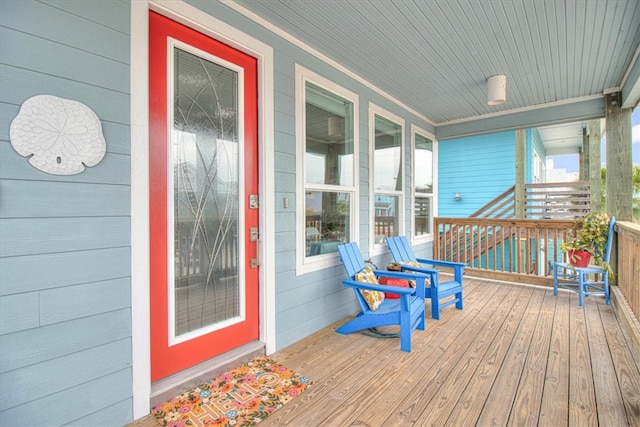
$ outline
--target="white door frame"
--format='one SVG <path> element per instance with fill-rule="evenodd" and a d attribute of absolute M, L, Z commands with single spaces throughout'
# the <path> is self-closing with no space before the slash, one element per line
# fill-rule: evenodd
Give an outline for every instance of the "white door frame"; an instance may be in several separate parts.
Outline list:
<path fill-rule="evenodd" d="M 276 351 L 275 332 L 275 286 L 274 235 L 275 223 L 273 178 L 274 172 L 274 120 L 273 49 L 264 43 L 181 1 L 167 1 L 163 0 L 145 1 L 136 0 L 131 2 L 131 174 L 131 262 L 132 368 L 133 418 L 137 419 L 149 414 L 151 392 L 149 340 L 150 332 L 149 277 L 149 171 L 148 132 L 149 126 L 148 107 L 149 103 L 148 84 L 148 11 L 152 10 L 216 39 L 257 58 L 258 76 L 259 199 L 260 203 L 260 340 L 265 343 L 267 355 Z"/>

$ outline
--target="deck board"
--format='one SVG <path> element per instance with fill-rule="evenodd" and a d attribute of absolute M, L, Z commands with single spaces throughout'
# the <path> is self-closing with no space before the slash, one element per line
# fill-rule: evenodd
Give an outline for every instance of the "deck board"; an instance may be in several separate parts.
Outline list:
<path fill-rule="evenodd" d="M 506 356 L 513 341 L 514 335 L 522 320 L 525 307 L 530 301 L 532 290 L 523 288 L 519 295 L 517 300 L 504 324 L 502 329 L 497 335 L 489 350 L 485 355 L 474 375 L 447 420 L 445 425 L 452 426 L 458 426 L 467 424 L 469 420 L 477 420 L 482 412 L 485 401 L 477 398 L 477 396 L 487 396 L 491 390 Z"/>
<path fill-rule="evenodd" d="M 551 292 L 547 291 L 540 307 L 534 328 L 531 342 L 523 370 L 520 379 L 508 425 L 516 426 L 537 425 L 542 397 L 551 335 L 553 316 L 557 298 Z"/>
<path fill-rule="evenodd" d="M 508 315 L 512 310 L 518 296 L 517 292 L 509 292 L 501 299 L 495 298 L 497 305 L 493 310 L 482 312 L 483 316 L 489 316 L 485 323 L 479 318 L 478 325 L 474 325 L 474 332 L 472 332 L 475 337 L 460 358 L 442 357 L 452 369 L 443 370 L 438 373 L 442 384 L 441 389 L 435 392 L 428 405 L 415 417 L 410 420 L 414 423 L 423 420 L 432 425 L 444 425 L 467 385 L 472 382 L 479 364 L 489 350 L 495 338 L 502 328 Z"/>
<path fill-rule="evenodd" d="M 570 320 L 569 316 L 570 310 L 570 294 L 566 292 L 560 292 L 557 299 L 552 328 L 550 342 L 539 420 L 541 425 L 552 425 L 552 422 L 558 422 L 564 426 L 568 421 L 569 369 L 569 355 L 570 349 L 569 330 Z"/>
<path fill-rule="evenodd" d="M 412 353 L 400 352 L 398 338 L 379 339 L 358 333 L 345 336 L 334 332 L 345 320 L 338 322 L 270 356 L 279 362 L 309 377 L 314 383 L 306 392 L 260 423 L 261 427 L 280 426 L 445 426 L 476 425 L 617 426 L 640 426 L 640 371 L 628 342 L 630 338 L 602 297 L 590 296 L 580 308 L 576 295 L 562 290 L 556 298 L 549 288 L 465 278 L 465 308 L 461 311 L 451 307 L 444 309 L 440 321 L 427 317 L 426 331 L 414 331 Z M 137 427 L 157 426 L 151 417 L 133 424 Z"/>
<path fill-rule="evenodd" d="M 600 425 L 623 425 L 627 422 L 621 394 L 620 389 L 618 385 L 612 358 L 607 343 L 604 329 L 597 305 L 588 303 L 585 307 L 585 311 L 588 330 L 589 350 L 592 356 L 592 371 L 594 383 L 594 390 L 596 398 L 598 421 Z"/>
<path fill-rule="evenodd" d="M 486 400 L 483 410 L 477 422 L 482 425 L 506 425 L 509 419 L 515 399 L 519 382 L 524 368 L 534 329 L 537 319 L 537 315 L 543 300 L 544 293 L 537 291 L 532 291 L 531 297 L 524 308 L 523 317 L 519 326 L 515 332 L 513 340 L 499 373 Z"/>
<path fill-rule="evenodd" d="M 612 310 L 607 306 L 599 305 L 599 310 L 606 331 L 605 335 L 616 373 L 618 384 L 622 397 L 628 424 L 634 426 L 640 426 L 640 380 L 639 369 L 628 343 L 621 327 Z"/>
<path fill-rule="evenodd" d="M 569 423 L 572 425 L 583 426 L 593 426 L 597 425 L 597 418 L 591 359 L 589 348 L 584 309 L 573 303 L 570 307 L 571 322 L 570 329 L 570 360 L 569 369 L 570 377 L 569 400 Z M 589 299 L 588 303 L 592 303 L 593 299 Z"/>

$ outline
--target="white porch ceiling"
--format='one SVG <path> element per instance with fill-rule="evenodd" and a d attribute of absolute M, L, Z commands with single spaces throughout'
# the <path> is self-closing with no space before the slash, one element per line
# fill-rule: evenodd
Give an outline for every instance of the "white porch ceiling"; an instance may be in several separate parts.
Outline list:
<path fill-rule="evenodd" d="M 547 155 L 553 155 L 576 154 L 582 145 L 583 135 L 583 129 L 588 126 L 586 122 L 575 122 L 567 124 L 553 125 L 538 128 L 547 151 Z"/>
<path fill-rule="evenodd" d="M 426 118 L 437 128 L 480 119 L 505 116 L 502 127 L 507 128 L 511 116 L 514 128 L 520 126 L 515 118 L 544 108 L 588 100 L 602 98 L 604 92 L 626 89 L 633 107 L 639 101 L 640 62 L 637 58 L 640 44 L 640 0 L 397 0 L 235 0 L 236 9 L 250 11 L 326 57 L 336 62 Z M 505 74 L 507 78 L 507 99 L 505 105 L 487 106 L 486 78 L 496 74 Z M 583 120 L 594 114 L 581 112 L 576 108 L 575 120 Z M 549 123 L 551 112 L 540 123 Z M 572 117 L 562 117 L 562 121 L 569 122 Z"/>

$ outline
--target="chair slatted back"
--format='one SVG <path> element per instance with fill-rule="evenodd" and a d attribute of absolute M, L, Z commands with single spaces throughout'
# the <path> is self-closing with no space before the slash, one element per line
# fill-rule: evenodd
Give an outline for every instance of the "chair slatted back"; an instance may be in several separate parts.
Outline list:
<path fill-rule="evenodd" d="M 398 236 L 394 237 L 387 237 L 386 241 L 394 259 L 396 260 L 409 261 L 417 261 L 417 259 L 406 237 L 407 236 Z"/>
<path fill-rule="evenodd" d="M 355 242 L 347 243 L 338 246 L 338 251 L 340 255 L 341 260 L 350 279 L 353 279 L 356 273 L 360 272 L 365 266 L 365 262 Z"/>
<path fill-rule="evenodd" d="M 613 240 L 615 223 L 615 217 L 611 216 L 610 221 L 608 235 L 606 249 L 604 258 L 603 258 L 606 263 L 609 263 L 611 254 Z"/>

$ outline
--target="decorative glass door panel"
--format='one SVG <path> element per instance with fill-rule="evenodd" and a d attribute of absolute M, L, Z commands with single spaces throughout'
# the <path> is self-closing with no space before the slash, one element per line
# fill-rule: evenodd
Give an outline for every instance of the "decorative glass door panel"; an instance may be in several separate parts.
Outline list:
<path fill-rule="evenodd" d="M 256 59 L 152 12 L 150 19 L 150 173 L 152 380 L 157 380 L 233 349 L 258 337 L 258 274 L 249 261 L 257 255 L 256 241 L 249 241 L 247 229 L 257 227 L 258 211 L 248 206 L 249 195 L 257 193 L 257 136 Z"/>
<path fill-rule="evenodd" d="M 244 306 L 238 302 L 244 293 L 238 265 L 242 257 L 239 251 L 238 238 L 243 226 L 239 217 L 239 168 L 243 151 L 238 143 L 238 82 L 241 73 L 174 47 L 174 92 L 172 147 L 169 174 L 173 175 L 172 198 L 174 249 L 169 253 L 174 254 L 174 277 L 171 310 L 175 317 L 173 340 L 179 341 L 185 337 L 201 334 L 244 319 Z"/>

